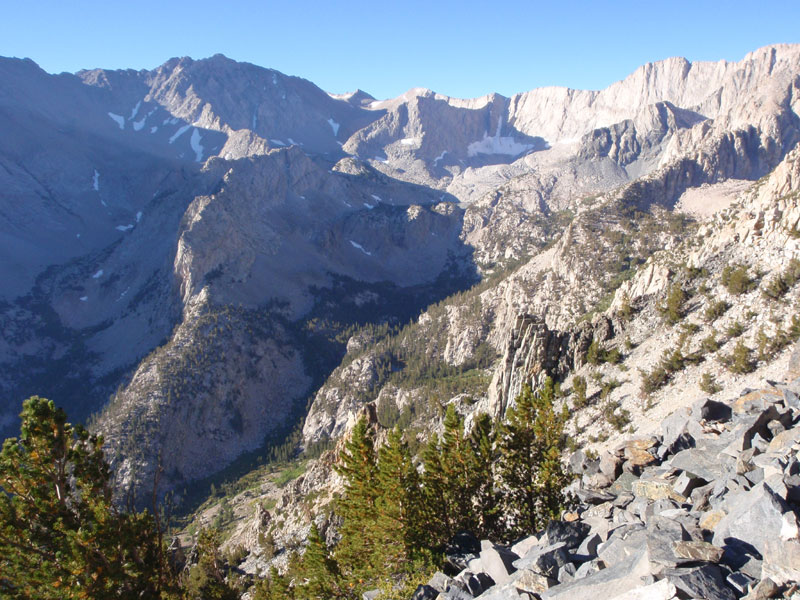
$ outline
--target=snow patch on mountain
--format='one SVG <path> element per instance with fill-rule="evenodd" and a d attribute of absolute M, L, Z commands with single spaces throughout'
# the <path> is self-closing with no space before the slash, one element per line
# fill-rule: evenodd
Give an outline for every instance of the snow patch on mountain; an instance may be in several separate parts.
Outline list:
<path fill-rule="evenodd" d="M 519 143 L 512 137 L 505 137 L 500 135 L 500 127 L 498 127 L 497 133 L 490 137 L 487 132 L 482 140 L 474 142 L 468 145 L 467 151 L 468 157 L 474 157 L 480 154 L 496 155 L 501 154 L 505 155 L 516 156 L 534 148 L 534 145 Z"/>
<path fill-rule="evenodd" d="M 93 188 L 95 191 L 99 191 L 99 176 L 100 176 L 99 172 L 95 169 L 94 171 L 93 178 Z"/>
<path fill-rule="evenodd" d="M 169 144 L 173 144 L 180 136 L 191 128 L 191 126 L 189 125 L 184 125 L 177 130 L 175 134 L 173 134 L 169 140 Z"/>
<path fill-rule="evenodd" d="M 122 130 L 124 129 L 125 121 L 124 117 L 120 115 L 111 112 L 107 112 L 108 116 L 118 124 L 120 129 Z"/>
<path fill-rule="evenodd" d="M 103 269 L 99 269 L 92 277 L 93 279 L 97 279 L 103 276 L 104 272 Z"/>
<path fill-rule="evenodd" d="M 196 127 L 192 133 L 190 140 L 190 145 L 192 149 L 196 155 L 196 162 L 202 162 L 203 158 L 204 147 L 201 144 L 201 135 L 198 129 Z"/>
<path fill-rule="evenodd" d="M 137 115 L 141 105 L 141 99 L 135 106 L 132 110 L 131 114 L 129 118 L 132 121 L 136 116 Z"/>
<path fill-rule="evenodd" d="M 131 230 L 134 226 L 133 224 L 130 224 L 126 225 L 122 225 L 116 226 L 116 228 L 115 229 L 119 231 L 124 232 Z"/>
<path fill-rule="evenodd" d="M 329 118 L 327 121 L 331 127 L 333 131 L 334 137 L 338 136 L 338 132 L 340 127 L 340 124 L 336 122 L 333 118 Z"/>
<path fill-rule="evenodd" d="M 369 256 L 372 256 L 371 252 L 367 251 L 363 246 L 356 242 L 352 240 L 350 240 L 351 245 L 356 248 L 363 252 L 365 254 Z"/>

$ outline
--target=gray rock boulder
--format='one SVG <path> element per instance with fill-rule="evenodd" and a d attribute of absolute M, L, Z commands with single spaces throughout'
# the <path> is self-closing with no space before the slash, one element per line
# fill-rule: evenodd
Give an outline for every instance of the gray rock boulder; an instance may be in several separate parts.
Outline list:
<path fill-rule="evenodd" d="M 674 585 L 679 590 L 691 598 L 702 598 L 706 600 L 735 600 L 736 596 L 733 591 L 726 583 L 718 566 L 714 565 L 704 565 L 699 567 L 671 569 L 664 573 L 664 578 Z"/>
<path fill-rule="evenodd" d="M 517 569 L 527 569 L 551 578 L 557 578 L 559 568 L 571 561 L 567 549 L 567 544 L 564 542 L 560 542 L 551 545 L 534 547 L 523 557 L 514 561 L 513 566 Z"/>
<path fill-rule="evenodd" d="M 573 549 L 579 546 L 590 530 L 589 525 L 579 521 L 550 521 L 547 526 L 545 532 L 545 537 L 547 544 L 552 545 L 563 542 L 567 549 Z"/>
<path fill-rule="evenodd" d="M 759 554 L 763 554 L 767 540 L 779 538 L 784 521 L 783 514 L 789 510 L 784 500 L 762 483 L 727 503 L 729 512 L 714 528 L 713 541 L 714 545 L 724 547 L 726 551 L 725 562 L 728 562 L 728 555 L 737 555 L 745 545 L 755 549 Z"/>
<path fill-rule="evenodd" d="M 515 561 L 519 559 L 517 555 L 502 546 L 498 546 L 482 540 L 481 544 L 480 561 L 483 568 L 482 571 L 489 575 L 498 585 L 502 585 L 510 579 L 510 575 L 519 567 L 514 566 Z"/>

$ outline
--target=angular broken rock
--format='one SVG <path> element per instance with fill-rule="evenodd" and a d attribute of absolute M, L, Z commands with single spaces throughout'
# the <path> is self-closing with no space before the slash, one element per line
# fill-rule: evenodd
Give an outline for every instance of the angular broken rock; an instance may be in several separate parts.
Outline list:
<path fill-rule="evenodd" d="M 613 481 L 621 474 L 621 459 L 617 456 L 608 452 L 603 452 L 600 457 L 599 468 L 600 472 L 612 481 Z"/>
<path fill-rule="evenodd" d="M 679 409 L 663 421 L 661 426 L 663 435 L 662 444 L 659 450 L 659 456 L 664 456 L 674 454 L 679 451 L 695 446 L 695 441 L 694 437 L 689 430 L 691 416 L 688 409 Z"/>
<path fill-rule="evenodd" d="M 754 548 L 763 555 L 767 539 L 775 539 L 779 537 L 783 521 L 782 515 L 789 510 L 785 502 L 762 482 L 736 498 L 736 502 L 728 502 L 729 513 L 720 520 L 714 528 L 713 543 L 726 549 L 726 563 L 728 551 L 735 555 L 745 551 L 744 544 Z"/>
<path fill-rule="evenodd" d="M 613 500 L 615 496 L 611 493 L 605 492 L 601 490 L 588 488 L 578 488 L 575 493 L 580 500 L 588 504 L 599 504 Z"/>
<path fill-rule="evenodd" d="M 499 585 L 506 583 L 510 579 L 510 575 L 517 569 L 512 565 L 519 557 L 509 550 L 501 546 L 495 545 L 485 540 L 481 542 L 480 562 L 483 568 L 482 570 L 486 573 Z"/>
<path fill-rule="evenodd" d="M 652 454 L 646 450 L 643 450 L 639 448 L 626 448 L 625 453 L 626 460 L 623 464 L 623 471 L 633 473 L 640 473 L 642 469 L 657 462 L 657 458 Z"/>
<path fill-rule="evenodd" d="M 748 595 L 746 600 L 767 600 L 771 598 L 777 597 L 781 589 L 781 587 L 768 577 L 765 577 L 758 583 Z"/>
<path fill-rule="evenodd" d="M 769 443 L 768 448 L 768 452 L 775 452 L 783 450 L 800 441 L 800 427 L 795 427 L 777 434 Z"/>
<path fill-rule="evenodd" d="M 639 480 L 637 476 L 630 472 L 623 472 L 614 482 L 609 488 L 608 492 L 615 495 L 619 495 L 631 493 L 633 483 Z"/>
<path fill-rule="evenodd" d="M 632 527 L 626 531 L 614 534 L 608 541 L 600 545 L 597 550 L 597 557 L 607 569 L 615 565 L 627 561 L 633 554 L 640 555 L 645 554 L 646 544 L 646 532 L 643 526 L 639 525 L 635 529 Z"/>
<path fill-rule="evenodd" d="M 575 552 L 576 556 L 579 556 L 585 559 L 587 557 L 592 558 L 597 556 L 597 549 L 602 540 L 597 533 L 591 533 L 583 540 Z"/>
<path fill-rule="evenodd" d="M 747 392 L 741 396 L 732 403 L 733 412 L 737 414 L 743 414 L 753 412 L 759 412 L 765 410 L 770 406 L 783 401 L 783 395 L 779 390 L 773 389 L 761 389 Z"/>
<path fill-rule="evenodd" d="M 579 546 L 590 530 L 590 526 L 585 523 L 578 521 L 569 522 L 563 521 L 550 521 L 547 526 L 545 532 L 545 536 L 548 544 L 551 545 L 561 542 L 565 544 L 567 549 L 573 549 Z"/>
<path fill-rule="evenodd" d="M 751 587 L 755 580 L 751 577 L 740 572 L 733 572 L 727 576 L 726 581 L 730 587 L 731 587 L 740 595 L 746 594 Z"/>
<path fill-rule="evenodd" d="M 559 568 L 568 563 L 570 559 L 567 549 L 567 545 L 563 541 L 555 544 L 542 547 L 534 547 L 523 557 L 514 561 L 513 566 L 518 569 L 527 569 L 551 578 L 557 578 Z"/>
<path fill-rule="evenodd" d="M 684 541 L 677 541 L 673 543 L 673 552 L 678 557 L 695 561 L 701 561 L 715 563 L 719 563 L 722 558 L 724 551 L 723 549 L 707 542 L 689 540 Z"/>
<path fill-rule="evenodd" d="M 523 569 L 515 573 L 514 582 L 514 586 L 520 591 L 538 594 L 556 585 L 558 585 L 559 581 L 536 572 L 529 569 Z"/>
<path fill-rule="evenodd" d="M 679 496 L 688 497 L 692 492 L 696 488 L 706 484 L 706 480 L 685 471 L 682 471 L 673 484 L 673 489 Z"/>
<path fill-rule="evenodd" d="M 701 598 L 705 600 L 736 600 L 736 596 L 731 589 L 725 582 L 722 573 L 717 565 L 709 564 L 698 567 L 672 569 L 665 572 L 664 578 L 674 584 L 676 588 L 690 598 Z"/>
<path fill-rule="evenodd" d="M 577 569 L 574 578 L 575 580 L 584 578 L 588 576 L 601 570 L 603 567 L 601 563 L 598 559 L 594 559 L 580 565 Z"/>
<path fill-rule="evenodd" d="M 605 569 L 591 573 L 582 578 L 578 578 L 581 568 L 577 572 L 575 581 L 562 584 L 544 591 L 540 595 L 541 600 L 574 600 L 578 598 L 597 599 L 614 598 L 632 590 L 642 587 L 642 577 L 650 576 L 649 561 L 642 551 L 632 554 L 625 560 Z"/>
<path fill-rule="evenodd" d="M 559 569 L 558 577 L 557 578 L 559 583 L 563 583 L 574 580 L 577 569 L 574 563 L 567 563 Z"/>
<path fill-rule="evenodd" d="M 411 597 L 411 600 L 434 600 L 439 595 L 438 591 L 430 586 L 426 585 L 419 585 L 416 589 Z M 380 593 L 380 590 L 377 591 Z"/>
<path fill-rule="evenodd" d="M 700 477 L 709 482 L 719 480 L 732 471 L 735 464 L 734 460 L 730 457 L 725 455 L 720 455 L 706 448 L 691 448 L 680 452 L 671 458 L 669 462 L 672 467 L 692 473 Z"/>
<path fill-rule="evenodd" d="M 652 500 L 657 500 L 667 498 L 672 499 L 680 503 L 685 502 L 686 498 L 674 491 L 671 481 L 654 479 L 652 480 L 639 480 L 633 483 L 632 488 L 633 494 L 638 497 L 643 497 Z"/>
<path fill-rule="evenodd" d="M 678 522 L 659 516 L 654 516 L 648 524 L 646 532 L 646 546 L 648 557 L 651 563 L 651 569 L 654 574 L 660 572 L 663 567 L 675 567 L 691 560 L 676 555 L 673 549 L 676 542 L 687 541 L 691 538 L 686 531 Z"/>
<path fill-rule="evenodd" d="M 710 511 L 704 512 L 699 522 L 700 527 L 708 531 L 714 531 L 717 525 L 727 514 L 721 510 L 712 510 Z"/>
<path fill-rule="evenodd" d="M 439 592 L 444 592 L 453 584 L 453 579 L 441 572 L 436 572 L 427 583 L 427 585 L 435 589 Z"/>
<path fill-rule="evenodd" d="M 666 579 L 647 585 L 635 588 L 631 590 L 615 596 L 608 600 L 670 600 L 676 597 L 677 589 L 673 583 Z"/>
<path fill-rule="evenodd" d="M 784 522 L 780 535 L 776 538 L 770 538 L 766 540 L 763 552 L 762 578 L 768 577 L 777 583 L 786 584 L 794 582 L 800 582 L 800 540 L 797 535 L 797 517 L 792 513 L 786 513 L 784 517 Z"/>
<path fill-rule="evenodd" d="M 589 458 L 583 450 L 579 449 L 570 456 L 569 463 L 570 471 L 577 475 L 584 475 L 582 474 L 592 475 L 599 471 L 599 460 Z"/>
<path fill-rule="evenodd" d="M 522 557 L 533 547 L 539 544 L 539 540 L 536 535 L 531 535 L 518 541 L 511 546 L 511 551 L 518 556 Z"/>
<path fill-rule="evenodd" d="M 472 596 L 478 596 L 488 589 L 492 587 L 495 583 L 488 574 L 482 572 L 476 573 L 466 571 L 458 575 L 457 579 L 462 582 Z"/>

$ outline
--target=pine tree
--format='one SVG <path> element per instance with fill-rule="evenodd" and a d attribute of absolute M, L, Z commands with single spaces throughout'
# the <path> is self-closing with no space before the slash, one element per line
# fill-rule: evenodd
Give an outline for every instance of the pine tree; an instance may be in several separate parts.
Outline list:
<path fill-rule="evenodd" d="M 510 410 L 500 436 L 498 469 L 503 493 L 508 532 L 511 536 L 528 534 L 537 530 L 548 520 L 559 518 L 564 504 L 562 489 L 569 482 L 561 464 L 560 456 L 565 446 L 563 432 L 564 418 L 553 410 L 554 388 L 552 379 L 548 378 L 543 388 L 535 394 L 527 385 L 516 399 L 516 405 Z"/>
<path fill-rule="evenodd" d="M 372 434 L 367 425 L 366 418 L 362 417 L 355 425 L 340 457 L 340 461 L 335 470 L 346 479 L 344 493 L 338 504 L 338 512 L 344 521 L 340 529 L 341 539 L 336 549 L 335 557 L 346 579 L 350 581 L 363 583 L 372 579 L 379 574 L 376 558 L 375 535 L 376 512 L 375 503 L 378 493 L 376 454 Z"/>
<path fill-rule="evenodd" d="M 220 552 L 220 531 L 214 528 L 200 530 L 197 543 L 198 563 L 192 567 L 184 584 L 184 597 L 188 600 L 237 600 L 239 596 L 234 589 L 227 584 L 225 580 L 226 568 Z"/>
<path fill-rule="evenodd" d="M 381 568 L 384 573 L 394 572 L 401 574 L 409 570 L 415 550 L 424 545 L 425 531 L 424 522 L 420 518 L 422 511 L 419 502 L 419 479 L 407 445 L 403 441 L 399 430 L 395 428 L 387 435 L 387 443 L 379 450 L 378 471 L 378 479 L 379 495 L 376 502 L 376 523 L 377 545 L 380 556 Z"/>
<path fill-rule="evenodd" d="M 420 485 L 420 498 L 421 502 L 420 519 L 428 526 L 424 544 L 428 548 L 439 548 L 444 546 L 449 538 L 448 508 L 444 499 L 446 494 L 447 482 L 445 477 L 440 446 L 439 435 L 433 434 L 422 451 L 421 456 L 423 468 Z"/>
<path fill-rule="evenodd" d="M 478 417 L 471 437 L 465 437 L 463 431 L 464 425 L 463 421 L 451 404 L 445 413 L 443 437 L 433 436 L 423 452 L 424 471 L 421 480 L 425 518 L 429 532 L 429 548 L 441 548 L 459 531 L 480 532 L 494 530 L 497 511 L 492 483 L 493 443 L 491 420 L 488 416 Z"/>
<path fill-rule="evenodd" d="M 257 582 L 254 593 L 253 600 L 295 600 L 294 589 L 289 586 L 288 577 L 279 575 L 275 567 L 271 566 L 267 577 Z"/>
<path fill-rule="evenodd" d="M 475 419 L 469 441 L 472 451 L 472 470 L 475 475 L 471 492 L 474 506 L 475 522 L 471 530 L 480 538 L 496 537 L 500 532 L 500 518 L 502 513 L 498 494 L 494 484 L 493 467 L 495 460 L 495 452 L 494 448 L 495 434 L 492 420 L 488 414 L 479 414 Z"/>
<path fill-rule="evenodd" d="M 472 449 L 463 434 L 463 420 L 455 410 L 454 406 L 450 404 L 447 409 L 444 421 L 444 432 L 441 449 L 441 460 L 445 481 L 443 501 L 446 507 L 447 515 L 448 539 L 461 530 L 474 530 L 475 522 L 473 504 L 473 495 L 477 486 L 477 474 L 474 469 L 476 465 L 472 453 Z"/>
<path fill-rule="evenodd" d="M 23 403 L 21 437 L 5 439 L 0 456 L 0 595 L 4 598 L 70 599 L 75 598 L 163 598 L 174 592 L 174 580 L 166 559 L 155 519 L 148 513 L 122 513 L 113 506 L 110 469 L 104 459 L 101 438 L 67 422 L 64 411 L 56 408 L 54 402 L 33 396 Z"/>
<path fill-rule="evenodd" d="M 299 568 L 306 580 L 302 585 L 295 586 L 295 597 L 304 600 L 328 600 L 339 596 L 339 577 L 338 566 L 331 556 L 316 524 L 312 523 L 308 539 L 308 543 Z"/>

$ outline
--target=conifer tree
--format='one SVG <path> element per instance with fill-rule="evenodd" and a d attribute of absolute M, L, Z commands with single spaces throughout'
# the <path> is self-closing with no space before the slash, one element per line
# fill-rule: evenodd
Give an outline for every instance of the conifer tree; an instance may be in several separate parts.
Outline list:
<path fill-rule="evenodd" d="M 420 513 L 421 519 L 427 526 L 427 532 L 425 546 L 432 548 L 442 547 L 448 542 L 450 529 L 448 519 L 448 508 L 445 500 L 447 483 L 444 472 L 439 438 L 438 434 L 433 434 L 422 451 L 421 456 L 423 468 L 420 493 L 421 505 Z"/>
<path fill-rule="evenodd" d="M 339 596 L 339 577 L 338 566 L 331 556 L 325 542 L 322 538 L 316 523 L 312 523 L 308 539 L 308 544 L 300 564 L 300 569 L 305 580 L 304 584 L 296 586 L 294 597 L 303 600 L 329 600 Z"/>
<path fill-rule="evenodd" d="M 0 597 L 29 599 L 116 598 L 163 598 L 174 592 L 174 580 L 165 557 L 155 519 L 148 513 L 122 513 L 113 506 L 110 470 L 102 454 L 102 438 L 89 434 L 84 428 L 67 423 L 64 411 L 56 408 L 54 402 L 34 396 L 23 403 L 21 437 L 6 439 L 0 452 Z"/>
<path fill-rule="evenodd" d="M 475 419 L 469 441 L 472 452 L 472 469 L 475 474 L 474 485 L 471 494 L 473 499 L 475 518 L 475 523 L 472 530 L 478 537 L 485 538 L 497 537 L 500 533 L 500 518 L 502 513 L 499 496 L 494 484 L 493 467 L 495 460 L 494 444 L 495 440 L 495 433 L 491 417 L 486 413 L 478 415 Z"/>
<path fill-rule="evenodd" d="M 511 537 L 535 532 L 549 520 L 559 518 L 564 504 L 562 489 L 569 482 L 561 464 L 560 456 L 565 446 L 563 433 L 564 421 L 563 414 L 556 414 L 553 408 L 554 388 L 552 379 L 548 378 L 541 390 L 534 394 L 527 384 L 521 394 L 517 397 L 515 406 L 509 411 L 499 439 L 499 452 L 498 471 L 500 478 L 509 533 Z"/>
<path fill-rule="evenodd" d="M 444 423 L 444 432 L 441 449 L 441 460 L 443 472 L 446 483 L 442 500 L 445 504 L 447 513 L 448 539 L 462 530 L 474 530 L 473 494 L 476 490 L 478 474 L 475 470 L 476 465 L 472 452 L 472 448 L 464 437 L 463 421 L 451 403 L 447 408 Z"/>
<path fill-rule="evenodd" d="M 343 520 L 340 530 L 341 540 L 337 546 L 335 557 L 345 577 L 353 581 L 369 581 L 378 573 L 375 542 L 376 538 L 375 531 L 376 514 L 375 503 L 378 494 L 376 454 L 372 434 L 367 425 L 366 417 L 362 417 L 354 427 L 337 464 L 336 471 L 346 479 L 344 493 L 338 505 L 338 512 Z"/>
<path fill-rule="evenodd" d="M 434 548 L 443 546 L 459 531 L 479 532 L 493 530 L 497 511 L 492 482 L 493 442 L 491 419 L 485 415 L 477 419 L 475 428 L 469 438 L 463 434 L 464 423 L 451 404 L 445 415 L 443 437 L 433 436 L 423 452 L 422 496 L 425 504 L 425 517 L 429 530 L 429 547 Z"/>
<path fill-rule="evenodd" d="M 223 559 L 220 553 L 220 531 L 214 528 L 200 530 L 197 542 L 198 562 L 190 570 L 184 585 L 184 595 L 187 600 L 237 600 L 239 596 L 233 588 L 229 586 L 225 580 L 225 567 Z"/>
<path fill-rule="evenodd" d="M 387 442 L 379 451 L 378 470 L 378 482 L 379 494 L 376 501 L 376 519 L 377 549 L 380 555 L 381 568 L 384 573 L 391 572 L 402 573 L 408 569 L 412 561 L 414 550 L 422 545 L 424 534 L 424 523 L 420 519 L 420 506 L 414 501 L 418 496 L 418 477 L 407 446 L 397 428 L 388 433 Z"/>
<path fill-rule="evenodd" d="M 295 600 L 294 589 L 290 587 L 288 577 L 279 574 L 275 567 L 271 566 L 267 577 L 259 581 L 256 585 L 253 600 Z"/>

